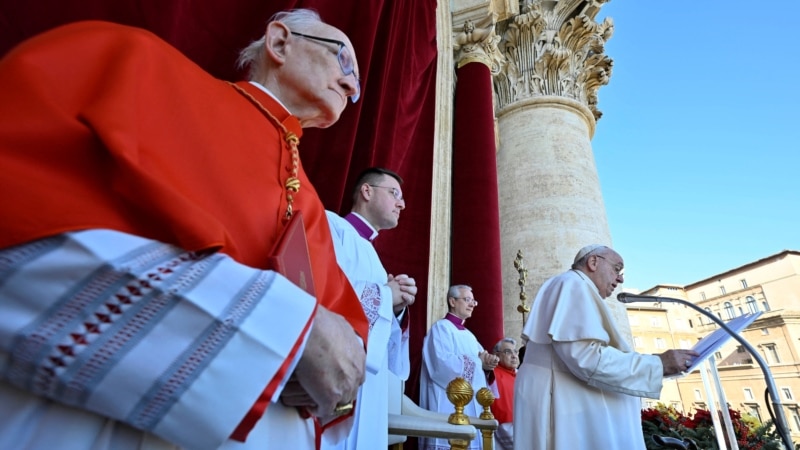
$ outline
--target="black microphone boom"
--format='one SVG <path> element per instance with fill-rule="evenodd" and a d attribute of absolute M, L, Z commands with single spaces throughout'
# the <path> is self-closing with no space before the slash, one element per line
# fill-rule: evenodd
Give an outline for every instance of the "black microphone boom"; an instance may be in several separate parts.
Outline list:
<path fill-rule="evenodd" d="M 787 424 L 774 381 L 769 370 L 768 366 L 756 349 L 742 337 L 731 329 L 715 315 L 686 300 L 666 297 L 632 294 L 623 292 L 617 295 L 617 300 L 623 303 L 646 302 L 663 302 L 678 303 L 690 307 L 711 320 L 722 328 L 732 337 L 740 343 L 753 357 L 758 363 L 764 375 L 768 391 L 772 399 L 776 417 L 773 418 L 776 426 L 777 431 L 781 437 L 786 449 L 791 449 L 795 448 L 788 430 Z"/>
<path fill-rule="evenodd" d="M 645 302 L 649 301 L 653 302 L 657 302 L 675 300 L 679 300 L 656 296 L 642 295 L 636 295 L 624 292 L 617 295 L 617 300 L 623 303 Z"/>

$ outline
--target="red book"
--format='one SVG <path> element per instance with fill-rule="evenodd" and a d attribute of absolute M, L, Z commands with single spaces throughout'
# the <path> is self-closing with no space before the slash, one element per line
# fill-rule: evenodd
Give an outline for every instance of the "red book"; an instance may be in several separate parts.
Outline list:
<path fill-rule="evenodd" d="M 270 268 L 282 274 L 289 280 L 313 296 L 315 296 L 313 277 L 310 258 L 303 220 L 301 211 L 296 211 L 286 226 L 271 252 L 268 262 Z"/>

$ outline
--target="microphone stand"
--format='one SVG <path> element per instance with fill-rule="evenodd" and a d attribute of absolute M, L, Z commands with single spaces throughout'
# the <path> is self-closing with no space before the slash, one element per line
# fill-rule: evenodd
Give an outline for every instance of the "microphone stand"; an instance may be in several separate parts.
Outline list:
<path fill-rule="evenodd" d="M 780 435 L 786 450 L 792 450 L 795 448 L 789 433 L 785 416 L 780 401 L 775 383 L 768 366 L 756 349 L 740 335 L 732 330 L 716 316 L 694 304 L 685 300 L 667 297 L 652 296 L 646 295 L 636 295 L 622 292 L 617 297 L 618 301 L 623 303 L 646 302 L 668 302 L 682 304 L 691 308 L 710 319 L 726 331 L 729 335 L 735 339 L 755 358 L 759 365 L 764 376 L 767 385 L 767 389 L 772 399 L 774 418 L 777 432 Z"/>

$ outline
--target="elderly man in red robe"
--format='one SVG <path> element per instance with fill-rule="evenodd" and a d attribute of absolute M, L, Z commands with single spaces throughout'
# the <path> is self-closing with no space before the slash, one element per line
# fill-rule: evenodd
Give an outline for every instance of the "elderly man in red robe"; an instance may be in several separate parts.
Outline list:
<path fill-rule="evenodd" d="M 497 444 L 500 449 L 511 449 L 513 445 L 513 420 L 514 398 L 514 386 L 519 360 L 516 339 L 507 337 L 500 340 L 493 348 L 493 352 L 499 359 L 498 365 L 494 369 L 494 383 L 498 396 L 491 408 L 493 415 L 500 424 L 496 434 Z"/>
<path fill-rule="evenodd" d="M 80 22 L 59 27 L 22 43 L 0 60 L 0 166 L 4 174 L 0 179 L 0 340 L 0 448 L 118 449 L 151 448 L 313 448 L 323 425 L 347 409 L 364 377 L 367 322 L 357 297 L 337 265 L 323 206 L 304 172 L 297 147 L 304 127 L 330 127 L 359 95 L 358 68 L 351 42 L 341 31 L 322 22 L 314 11 L 297 10 L 278 14 L 267 24 L 264 36 L 243 51 L 240 60 L 250 71 L 250 81 L 231 83 L 214 78 L 162 40 L 144 30 L 103 22 Z M 297 211 L 303 215 L 315 296 L 310 295 L 267 265 L 275 245 Z"/>

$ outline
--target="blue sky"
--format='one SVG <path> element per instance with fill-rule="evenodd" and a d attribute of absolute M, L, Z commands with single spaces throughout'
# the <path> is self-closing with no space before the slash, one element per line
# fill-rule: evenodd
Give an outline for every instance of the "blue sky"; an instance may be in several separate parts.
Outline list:
<path fill-rule="evenodd" d="M 599 109 L 603 112 L 592 142 L 614 246 L 626 263 L 625 289 L 647 289 L 658 284 L 689 284 L 787 249 L 800 251 L 800 136 L 799 36 L 796 23 L 800 2 L 789 0 L 766 2 L 678 0 L 674 1 L 612 0 L 598 13 L 598 22 L 608 15 L 616 26 L 605 51 L 615 61 L 610 83 L 599 90 Z"/>

